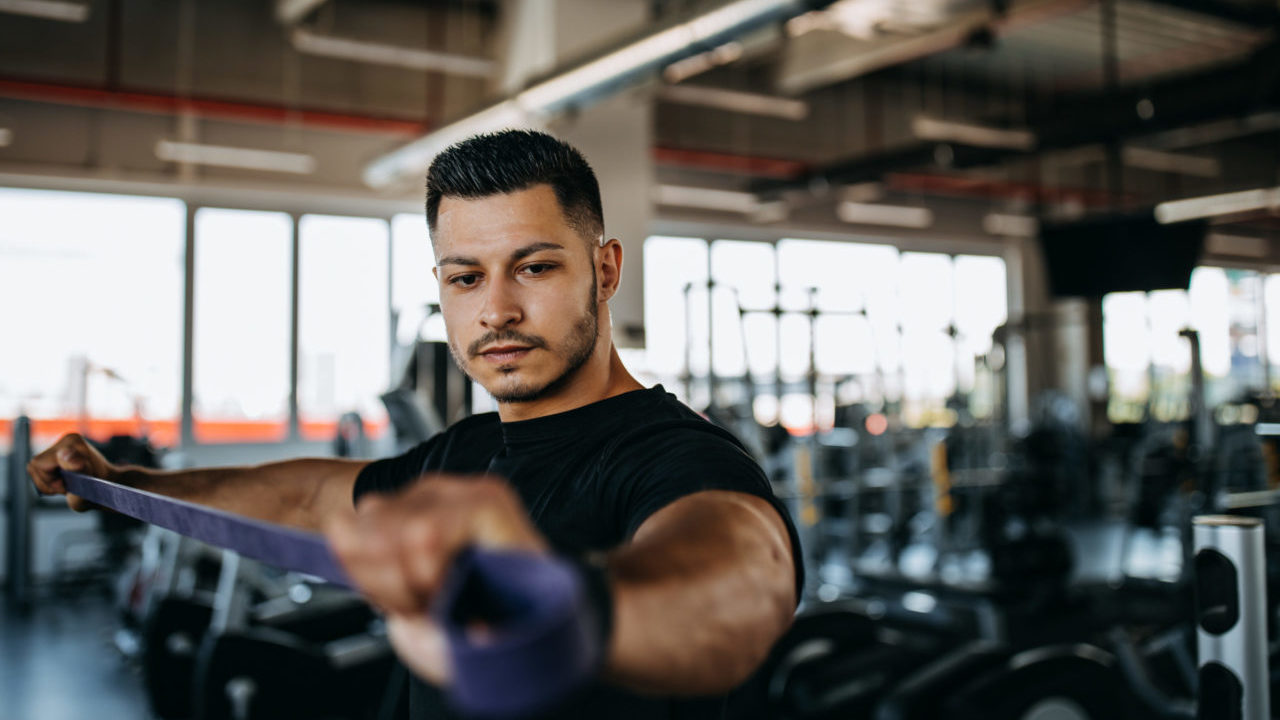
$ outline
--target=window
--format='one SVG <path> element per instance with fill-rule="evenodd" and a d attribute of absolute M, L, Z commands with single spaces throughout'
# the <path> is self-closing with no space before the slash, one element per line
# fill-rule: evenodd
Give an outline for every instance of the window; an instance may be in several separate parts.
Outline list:
<path fill-rule="evenodd" d="M 339 415 L 352 410 L 361 414 L 371 435 L 377 435 L 385 425 L 385 412 L 377 397 L 388 389 L 390 334 L 389 319 L 388 224 L 378 219 L 307 215 L 299 222 L 299 422 L 304 439 L 331 439 Z"/>
<path fill-rule="evenodd" d="M 34 418 L 34 431 L 44 440 L 77 429 L 96 437 L 146 431 L 157 444 L 177 443 L 181 388 L 185 205 L 174 199 L 28 190 L 0 189 L 0 303 L 7 310 L 0 314 L 0 337 L 5 338 L 0 356 L 0 418 L 8 419 L 24 413 Z"/>
<path fill-rule="evenodd" d="M 1193 271 L 1189 289 L 1107 294 L 1103 299 L 1104 353 L 1110 385 L 1108 413 L 1112 422 L 1137 422 L 1149 416 L 1160 422 L 1184 419 L 1189 411 L 1190 373 L 1190 345 L 1179 333 L 1186 327 L 1197 331 L 1209 405 L 1213 407 L 1237 397 L 1242 393 L 1262 390 L 1266 384 L 1266 369 L 1280 347 L 1268 317 L 1280 318 L 1280 301 L 1274 276 L 1264 276 L 1252 271 L 1202 267 Z"/>
<path fill-rule="evenodd" d="M 644 245 L 646 355 L 646 372 L 673 385 L 671 389 L 688 391 L 681 379 L 689 375 L 705 376 L 708 368 L 706 298 L 708 246 L 702 239 L 671 237 L 650 237 Z"/>
<path fill-rule="evenodd" d="M 994 394 L 989 377 L 979 396 L 975 360 L 991 349 L 991 333 L 1007 319 L 1007 296 L 1004 260 L 996 257 L 909 253 L 881 244 L 784 239 L 775 243 L 653 237 L 645 245 L 647 368 L 655 377 L 669 379 L 683 372 L 701 379 L 708 371 L 708 318 L 713 329 L 711 366 L 726 387 L 739 378 L 755 391 L 755 418 L 766 425 L 779 421 L 796 432 L 833 423 L 835 403 L 901 401 L 905 419 L 913 425 L 950 424 L 956 419 L 946 400 L 958 390 L 970 394 L 970 410 L 978 417 L 991 412 Z M 705 383 L 683 383 L 687 401 L 696 406 L 706 405 Z M 817 400 L 815 407 L 806 385 L 812 371 Z M 709 310 L 705 286 L 708 273 L 714 282 Z M 783 398 L 776 397 L 775 382 L 783 387 Z"/>
<path fill-rule="evenodd" d="M 410 347 L 418 338 L 441 341 L 445 339 L 443 319 L 438 313 L 432 316 L 430 306 L 439 303 L 439 285 L 432 272 L 434 260 L 425 214 L 398 214 L 392 221 L 392 307 L 397 344 Z"/>
<path fill-rule="evenodd" d="M 284 439 L 288 433 L 291 342 L 291 318 L 292 220 L 287 214 L 203 208 L 195 214 L 195 285 L 192 413 L 195 437 L 198 442 L 272 442 Z"/>

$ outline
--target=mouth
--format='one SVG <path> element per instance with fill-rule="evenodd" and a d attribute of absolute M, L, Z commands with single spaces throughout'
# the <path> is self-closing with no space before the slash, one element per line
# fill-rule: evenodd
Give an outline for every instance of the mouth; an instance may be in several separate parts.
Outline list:
<path fill-rule="evenodd" d="M 532 351 L 532 347 L 526 346 L 509 345 L 491 347 L 479 353 L 484 359 L 494 364 L 501 365 L 513 362 L 522 358 Z"/>

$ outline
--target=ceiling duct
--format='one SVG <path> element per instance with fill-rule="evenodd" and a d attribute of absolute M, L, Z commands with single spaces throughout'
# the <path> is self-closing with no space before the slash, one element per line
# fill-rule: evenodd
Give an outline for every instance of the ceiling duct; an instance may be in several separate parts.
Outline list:
<path fill-rule="evenodd" d="M 831 0 L 732 0 L 715 8 L 688 18 L 667 23 L 630 41 L 598 54 L 584 61 L 558 70 L 520 91 L 376 159 L 365 168 L 364 180 L 370 187 L 383 188 L 407 179 L 420 177 L 437 153 L 450 145 L 478 132 L 492 131 L 511 126 L 525 126 L 542 121 L 566 110 L 592 105 L 630 86 L 651 78 L 673 63 L 713 49 L 770 23 L 781 22 L 829 4 Z"/>

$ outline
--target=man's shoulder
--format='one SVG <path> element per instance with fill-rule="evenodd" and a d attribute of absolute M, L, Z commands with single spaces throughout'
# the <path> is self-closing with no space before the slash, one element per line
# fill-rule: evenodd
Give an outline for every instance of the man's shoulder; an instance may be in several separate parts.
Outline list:
<path fill-rule="evenodd" d="M 611 452 L 641 449 L 653 450 L 698 447 L 710 449 L 720 448 L 745 451 L 744 446 L 734 434 L 709 420 L 687 406 L 674 396 L 657 386 L 645 392 L 650 393 L 644 408 L 632 415 L 625 431 L 617 434 L 609 445 Z"/>

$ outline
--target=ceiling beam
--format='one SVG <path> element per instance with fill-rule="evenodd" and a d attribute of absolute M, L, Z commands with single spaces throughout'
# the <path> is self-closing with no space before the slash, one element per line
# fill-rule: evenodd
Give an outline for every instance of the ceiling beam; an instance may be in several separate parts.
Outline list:
<path fill-rule="evenodd" d="M 1255 28 L 1280 26 L 1280 5 L 1275 2 L 1228 2 L 1221 0 L 1146 0 L 1153 4 L 1186 11 L 1213 18 L 1228 21 Z"/>
<path fill-rule="evenodd" d="M 976 32 L 986 29 L 999 34 L 1077 11 L 1090 4 L 1090 0 L 1014 0 L 1002 15 L 985 6 L 956 14 L 943 24 L 913 33 L 887 33 L 868 38 L 857 38 L 835 30 L 814 30 L 793 38 L 784 51 L 778 74 L 777 87 L 781 93 L 796 95 L 950 50 L 964 45 Z"/>
<path fill-rule="evenodd" d="M 1213 120 L 1246 116 L 1262 111 L 1280 108 L 1280 78 L 1276 77 L 1280 61 L 1280 41 L 1271 42 L 1240 63 L 1173 78 L 1153 85 L 1103 93 L 1075 94 L 1056 98 L 1053 102 L 1029 110 L 1026 126 L 1038 139 L 1036 152 L 1127 140 Z M 958 143 L 921 141 L 910 145 L 836 162 L 788 180 L 758 180 L 750 186 L 753 192 L 767 194 L 800 189 L 878 180 L 889 171 L 934 167 L 961 169 L 988 166 L 1029 153 L 1009 148 L 986 148 Z"/>

